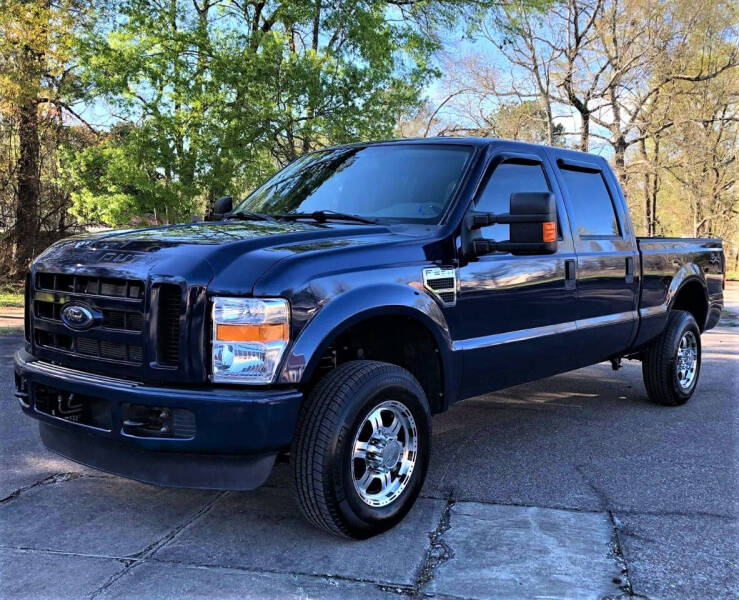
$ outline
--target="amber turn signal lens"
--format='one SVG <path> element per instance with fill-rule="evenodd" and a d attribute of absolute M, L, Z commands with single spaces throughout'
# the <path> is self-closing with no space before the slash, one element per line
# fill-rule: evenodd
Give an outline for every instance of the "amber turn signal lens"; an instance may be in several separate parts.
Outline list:
<path fill-rule="evenodd" d="M 556 222 L 543 222 L 543 242 L 547 243 L 556 241 Z"/>
<path fill-rule="evenodd" d="M 263 324 L 259 325 L 247 324 L 217 324 L 216 337 L 218 341 L 237 342 L 267 342 L 288 339 L 288 327 L 287 323 L 282 323 L 278 324 Z"/>

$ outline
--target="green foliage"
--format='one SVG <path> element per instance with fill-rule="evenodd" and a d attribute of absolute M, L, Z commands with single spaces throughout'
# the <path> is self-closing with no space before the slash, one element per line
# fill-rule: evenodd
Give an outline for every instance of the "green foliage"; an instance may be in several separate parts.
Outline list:
<path fill-rule="evenodd" d="M 67 152 L 70 166 L 68 170 L 68 183 L 72 190 L 73 214 L 80 220 L 88 223 L 101 222 L 113 225 L 131 223 L 142 217 L 150 216 L 167 221 L 177 221 L 188 220 L 195 207 L 194 202 L 180 180 L 168 179 L 157 166 L 162 162 L 161 145 L 151 143 L 152 127 L 117 126 L 107 138 L 95 145 Z"/>
<path fill-rule="evenodd" d="M 240 194 L 263 179 L 265 175 L 305 152 L 331 144 L 390 137 L 399 117 L 418 105 L 421 92 L 435 72 L 429 60 L 439 43 L 435 35 L 439 28 L 452 26 L 464 11 L 479 10 L 485 3 L 461 1 L 394 3 L 379 0 L 351 1 L 299 0 L 237 3 L 229 0 L 125 0 L 109 18 L 108 25 L 91 36 L 79 51 L 87 83 L 111 105 L 127 127 L 113 132 L 98 145 L 74 153 L 69 171 L 75 215 L 86 220 L 96 218 L 113 226 L 129 223 L 133 215 L 152 213 L 165 222 L 186 219 L 224 193 Z"/>
<path fill-rule="evenodd" d="M 0 285 L 0 309 L 5 308 L 22 308 L 24 305 L 24 287 L 23 283 L 13 282 L 6 282 L 1 284 Z"/>
<path fill-rule="evenodd" d="M 95 0 L 56 0 L 52 1 L 0 0 L 0 231 L 0 259 L 6 267 L 0 279 L 22 277 L 30 260 L 50 242 L 75 231 L 75 224 L 68 214 L 69 198 L 67 191 L 59 185 L 60 147 L 64 145 L 80 145 L 91 141 L 89 131 L 70 125 L 70 121 L 80 122 L 75 109 L 76 103 L 86 98 L 86 89 L 77 76 L 75 52 L 76 43 L 95 23 Z"/>

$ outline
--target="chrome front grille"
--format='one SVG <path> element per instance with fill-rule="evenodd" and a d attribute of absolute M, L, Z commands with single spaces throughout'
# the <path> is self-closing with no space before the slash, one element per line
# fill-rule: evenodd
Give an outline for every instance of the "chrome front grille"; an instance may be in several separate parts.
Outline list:
<path fill-rule="evenodd" d="M 33 340 L 36 347 L 61 355 L 67 355 L 129 365 L 142 365 L 144 360 L 146 315 L 145 298 L 146 284 L 140 280 L 40 272 L 36 274 L 31 291 L 32 300 Z M 77 330 L 68 328 L 62 320 L 62 311 L 65 305 L 71 302 L 84 305 L 93 309 L 102 316 L 101 321 L 89 329 Z M 95 363 L 91 363 L 90 370 L 104 371 L 104 367 L 95 368 Z"/>
<path fill-rule="evenodd" d="M 41 360 L 80 371 L 157 384 L 174 383 L 199 383 L 206 380 L 205 344 L 202 336 L 206 326 L 207 295 L 204 285 L 189 285 L 180 278 L 161 277 L 133 268 L 116 270 L 80 265 L 77 273 L 54 272 L 52 264 L 38 266 L 28 280 L 27 340 L 32 354 Z M 64 312 L 68 305 L 93 314 L 92 322 L 75 323 L 74 311 Z M 201 324 L 203 330 L 190 334 L 191 323 Z M 119 276 L 130 273 L 130 278 Z"/>

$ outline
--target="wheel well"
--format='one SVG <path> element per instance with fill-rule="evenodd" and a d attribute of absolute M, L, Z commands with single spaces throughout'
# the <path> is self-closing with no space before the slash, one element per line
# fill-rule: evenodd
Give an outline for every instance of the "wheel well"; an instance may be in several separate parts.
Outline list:
<path fill-rule="evenodd" d="M 353 360 L 375 360 L 394 364 L 404 368 L 411 372 L 425 391 L 432 414 L 443 410 L 443 366 L 439 348 L 434 337 L 424 324 L 412 318 L 396 316 L 388 317 L 373 317 L 353 325 L 341 333 L 329 346 L 321 357 L 311 378 L 310 387 L 326 373 L 340 364 Z"/>
<path fill-rule="evenodd" d="M 686 283 L 680 288 L 670 308 L 678 310 L 683 310 L 691 313 L 694 317 L 701 331 L 704 329 L 708 311 L 708 303 L 705 292 L 701 284 L 698 281 L 694 280 Z"/>

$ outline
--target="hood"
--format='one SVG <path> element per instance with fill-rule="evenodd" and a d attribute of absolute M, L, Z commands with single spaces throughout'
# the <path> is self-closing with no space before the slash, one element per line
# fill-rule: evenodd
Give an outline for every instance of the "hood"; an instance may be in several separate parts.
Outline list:
<path fill-rule="evenodd" d="M 81 273 L 98 276 L 137 279 L 183 279 L 192 284 L 206 285 L 218 273 L 239 260 L 239 276 L 232 293 L 249 293 L 258 277 L 277 261 L 287 256 L 341 247 L 370 243 L 373 238 L 386 240 L 391 231 L 386 226 L 304 222 L 221 221 L 186 224 L 134 230 L 109 231 L 71 237 L 56 243 L 38 257 L 34 264 L 35 270 L 64 273 Z"/>
<path fill-rule="evenodd" d="M 316 224 L 300 222 L 222 221 L 174 225 L 143 229 L 125 230 L 78 236 L 79 240 L 90 240 L 97 247 L 102 247 L 136 251 L 149 251 L 159 248 L 177 246 L 185 244 L 198 244 L 217 245 L 241 242 L 272 236 L 310 232 L 314 233 L 320 229 Z"/>

